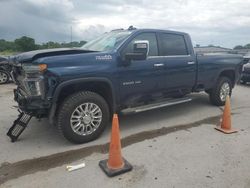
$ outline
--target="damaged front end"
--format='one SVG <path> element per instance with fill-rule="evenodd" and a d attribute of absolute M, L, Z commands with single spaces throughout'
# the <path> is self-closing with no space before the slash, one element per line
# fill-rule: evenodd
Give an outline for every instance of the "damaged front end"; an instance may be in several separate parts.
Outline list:
<path fill-rule="evenodd" d="M 29 63 L 21 64 L 23 63 L 18 63 L 13 65 L 12 76 L 17 86 L 17 87 L 14 91 L 14 99 L 18 104 L 19 109 L 24 112 L 38 118 L 42 118 L 48 114 L 48 110 L 50 106 L 50 102 L 46 99 L 46 88 L 47 80 L 44 75 L 45 71 L 46 71 L 47 65 L 45 64 L 35 64 Z"/>
<path fill-rule="evenodd" d="M 40 64 L 28 62 L 23 63 L 17 61 L 14 57 L 11 62 L 12 68 L 11 76 L 14 82 L 16 83 L 17 87 L 14 91 L 14 99 L 18 104 L 18 110 L 20 114 L 13 124 L 9 130 L 7 134 L 11 139 L 12 142 L 15 142 L 20 135 L 24 130 L 33 116 L 39 119 L 48 115 L 50 105 L 50 101 L 46 99 L 46 92 L 47 88 L 46 87 L 48 78 L 46 78 L 45 73 L 47 68 L 47 64 Z"/>
<path fill-rule="evenodd" d="M 20 135 L 19 131 L 26 127 L 29 121 L 32 117 L 41 118 L 49 118 L 52 125 L 55 119 L 54 114 L 56 106 L 55 104 L 56 100 L 53 96 L 56 88 L 62 81 L 59 74 L 54 70 L 53 72 L 53 67 L 55 68 L 55 63 L 61 62 L 63 55 L 75 55 L 87 53 L 91 53 L 94 51 L 85 50 L 81 49 L 65 48 L 60 48 L 58 49 L 49 49 L 32 51 L 23 53 L 16 56 L 12 56 L 9 60 L 9 63 L 12 67 L 11 75 L 14 82 L 16 83 L 17 87 L 14 91 L 14 99 L 18 104 L 18 109 L 20 113 L 19 117 L 17 119 L 13 124 L 8 135 Z M 18 138 L 13 137 L 15 141 Z M 61 57 L 60 61 L 56 60 Z"/>

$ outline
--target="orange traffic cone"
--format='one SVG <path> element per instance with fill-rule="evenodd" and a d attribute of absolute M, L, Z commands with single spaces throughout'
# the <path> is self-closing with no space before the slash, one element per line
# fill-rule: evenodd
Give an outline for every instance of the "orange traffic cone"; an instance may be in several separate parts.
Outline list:
<path fill-rule="evenodd" d="M 229 96 L 227 96 L 225 105 L 224 110 L 223 116 L 222 118 L 221 127 L 216 127 L 215 129 L 227 134 L 233 133 L 237 132 L 237 130 L 233 130 L 231 127 L 231 115 L 230 100 Z"/>
<path fill-rule="evenodd" d="M 99 162 L 99 165 L 103 171 L 108 175 L 106 176 L 112 177 L 129 171 L 132 170 L 132 166 L 123 158 L 122 159 L 121 148 L 121 143 L 120 138 L 119 125 L 118 118 L 117 114 L 114 114 L 113 117 L 112 125 L 111 140 L 109 150 L 109 159 L 107 160 L 103 160 Z"/>

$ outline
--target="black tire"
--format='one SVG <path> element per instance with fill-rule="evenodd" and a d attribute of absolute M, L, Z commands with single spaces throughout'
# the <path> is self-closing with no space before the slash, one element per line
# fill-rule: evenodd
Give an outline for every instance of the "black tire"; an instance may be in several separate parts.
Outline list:
<path fill-rule="evenodd" d="M 0 84 L 5 84 L 9 82 L 10 77 L 8 73 L 8 72 L 1 70 L 0 71 Z"/>
<path fill-rule="evenodd" d="M 107 103 L 104 99 L 103 97 L 96 93 L 88 91 L 83 91 L 74 94 L 65 99 L 58 112 L 57 119 L 57 125 L 59 130 L 65 138 L 71 142 L 79 144 L 89 142 L 98 138 L 104 130 L 110 119 L 110 115 L 109 108 Z M 92 103 L 96 105 L 100 108 L 102 115 L 101 123 L 100 124 L 96 130 L 90 134 L 84 135 L 80 135 L 75 132 L 74 131 L 71 126 L 71 121 L 70 123 L 71 116 L 76 108 L 80 105 L 86 103 Z"/>
<path fill-rule="evenodd" d="M 210 98 L 210 102 L 214 105 L 218 106 L 222 106 L 225 105 L 225 100 L 222 100 L 220 96 L 220 92 L 222 87 L 224 83 L 228 83 L 229 85 L 230 90 L 229 92 L 229 96 L 231 96 L 232 92 L 232 87 L 233 85 L 231 80 L 227 77 L 220 77 L 217 81 L 217 82 L 214 88 L 210 90 L 209 94 Z"/>

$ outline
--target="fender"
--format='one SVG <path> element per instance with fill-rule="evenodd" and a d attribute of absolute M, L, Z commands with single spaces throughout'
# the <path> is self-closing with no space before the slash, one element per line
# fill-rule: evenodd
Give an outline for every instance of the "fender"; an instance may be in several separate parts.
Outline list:
<path fill-rule="evenodd" d="M 54 93 L 52 102 L 51 107 L 51 109 L 49 115 L 49 123 L 52 124 L 53 124 L 54 120 L 54 118 L 57 106 L 57 101 L 60 94 L 60 93 L 64 87 L 74 84 L 80 83 L 93 82 L 104 82 L 108 84 L 110 86 L 112 95 L 112 101 L 113 105 L 112 107 L 116 112 L 116 99 L 115 90 L 112 83 L 109 79 L 101 77 L 92 77 L 88 78 L 81 78 L 65 81 L 59 84 L 56 88 Z"/>
<path fill-rule="evenodd" d="M 216 76 L 214 78 L 214 84 L 216 84 L 216 82 L 221 74 L 226 71 L 230 71 L 234 72 L 235 82 L 232 84 L 235 85 L 235 83 L 236 83 L 239 76 L 236 74 L 238 74 L 236 69 L 232 68 L 226 68 L 224 69 L 223 69 L 219 71 L 218 72 Z"/>

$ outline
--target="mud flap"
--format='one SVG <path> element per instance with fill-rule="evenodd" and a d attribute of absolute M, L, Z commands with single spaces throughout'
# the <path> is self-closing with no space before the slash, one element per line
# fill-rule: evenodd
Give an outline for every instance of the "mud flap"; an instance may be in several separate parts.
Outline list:
<path fill-rule="evenodd" d="M 7 133 L 7 137 L 8 135 L 11 139 L 11 142 L 15 142 L 27 126 L 29 122 L 32 117 L 31 115 L 27 114 L 26 114 L 23 112 L 21 112 L 18 117 L 14 122 L 13 124 Z"/>

